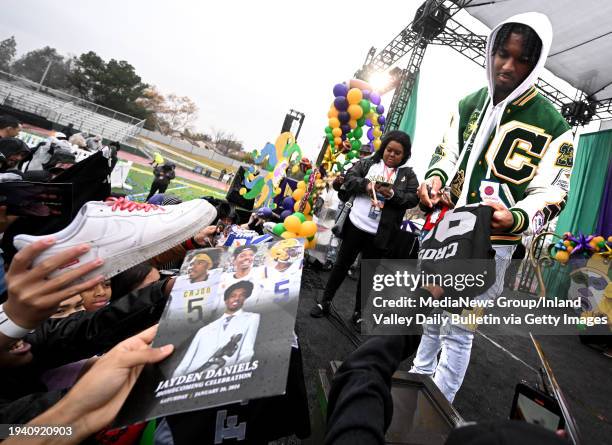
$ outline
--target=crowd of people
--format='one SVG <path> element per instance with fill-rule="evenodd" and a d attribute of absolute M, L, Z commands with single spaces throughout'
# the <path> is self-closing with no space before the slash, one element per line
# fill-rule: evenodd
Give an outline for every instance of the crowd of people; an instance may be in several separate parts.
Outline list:
<path fill-rule="evenodd" d="M 0 120 L 0 182 L 30 180 L 73 184 L 72 211 L 52 217 L 10 215 L 0 204 L 0 226 L 4 264 L 0 281 L 2 304 L 0 311 L 0 424 L 69 425 L 73 434 L 65 440 L 75 444 L 92 437 L 102 442 L 114 436 L 110 426 L 145 364 L 160 362 L 173 353 L 173 345 L 151 346 L 160 317 L 176 280 L 169 270 L 179 267 L 189 250 L 220 245 L 239 219 L 232 206 L 222 202 L 215 207 L 201 199 L 185 203 L 164 193 L 175 172 L 173 165 L 155 165 L 156 176 L 145 204 L 111 196 L 108 178 L 116 161 L 116 149 L 95 138 L 82 146 L 94 154 L 78 162 L 66 147 L 77 135 L 58 137 L 31 149 L 18 138 L 21 123 L 8 116 Z M 571 129 L 558 112 L 533 86 L 548 54 L 553 31 L 544 15 L 532 13 L 511 18 L 491 31 L 487 45 L 488 86 L 462 99 L 445 143 L 436 148 L 422 184 L 408 164 L 412 151 L 411 137 L 400 131 L 387 132 L 377 152 L 365 154 L 335 185 L 347 211 L 340 232 L 343 240 L 322 296 L 310 312 L 313 317 L 327 317 L 336 292 L 357 256 L 377 260 L 387 258 L 406 211 L 420 204 L 430 216 L 463 206 L 482 205 L 490 206 L 490 241 L 495 251 L 497 283 L 477 298 L 494 299 L 500 294 L 506 267 L 525 230 L 538 231 L 555 213 L 548 204 L 555 203 L 560 211 L 567 192 L 555 178 L 568 167 L 557 162 L 558 150 L 572 146 Z M 344 359 L 332 383 L 328 408 L 326 444 L 382 444 L 392 416 L 390 380 L 401 361 L 416 353 L 412 371 L 430 375 L 450 403 L 459 389 L 469 362 L 473 332 L 460 328 L 450 334 L 437 325 L 427 325 L 422 333 L 400 336 L 373 336 Z M 505 425 L 460 427 L 449 436 L 447 443 L 510 443 L 531 438 L 538 443 L 557 443 L 558 437 L 538 427 Z M 368 298 L 358 285 L 352 322 L 358 331 L 362 322 L 362 307 Z M 243 228 L 263 233 L 264 216 L 255 212 Z M 250 273 L 237 268 L 235 287 Z M 418 289 L 439 298 L 445 289 Z M 142 424 L 124 429 L 126 435 L 144 428 Z M 52 438 L 40 437 L 38 443 L 51 443 Z M 6 443 L 19 443 L 20 437 L 10 437 Z M 207 259 L 195 257 L 205 269 Z M 236 255 L 249 255 L 248 249 L 241 249 Z M 204 332 L 198 342 L 206 343 Z"/>

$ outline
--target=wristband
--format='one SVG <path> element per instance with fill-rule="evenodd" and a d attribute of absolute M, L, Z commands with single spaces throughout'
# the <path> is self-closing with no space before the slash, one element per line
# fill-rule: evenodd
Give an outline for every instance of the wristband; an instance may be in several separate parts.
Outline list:
<path fill-rule="evenodd" d="M 0 333 L 1 333 L 8 337 L 16 339 L 20 339 L 34 330 L 31 329 L 27 329 L 20 326 L 15 323 L 9 318 L 4 309 L 4 305 L 0 305 Z"/>

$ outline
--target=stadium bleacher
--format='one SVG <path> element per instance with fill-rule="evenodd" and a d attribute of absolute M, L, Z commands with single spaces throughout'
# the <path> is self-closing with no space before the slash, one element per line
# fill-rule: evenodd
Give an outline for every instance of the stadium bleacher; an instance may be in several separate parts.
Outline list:
<path fill-rule="evenodd" d="M 40 116 L 59 125 L 73 124 L 75 130 L 100 135 L 107 139 L 115 141 L 123 141 L 139 132 L 145 122 L 132 117 L 67 94 L 60 91 L 47 88 L 30 81 L 0 71 L 0 104 Z"/>

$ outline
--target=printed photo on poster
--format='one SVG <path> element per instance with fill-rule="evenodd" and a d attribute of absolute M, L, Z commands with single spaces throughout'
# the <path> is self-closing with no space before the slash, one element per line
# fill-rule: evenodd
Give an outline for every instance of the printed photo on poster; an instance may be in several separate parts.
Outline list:
<path fill-rule="evenodd" d="M 173 344 L 175 349 L 172 355 L 163 362 L 145 368 L 121 411 L 116 424 L 121 425 L 181 412 L 197 410 L 281 394 L 285 392 L 291 347 L 297 346 L 294 330 L 300 287 L 304 250 L 302 239 L 288 239 L 260 244 L 196 250 L 190 252 L 184 261 L 161 320 L 154 345 Z"/>

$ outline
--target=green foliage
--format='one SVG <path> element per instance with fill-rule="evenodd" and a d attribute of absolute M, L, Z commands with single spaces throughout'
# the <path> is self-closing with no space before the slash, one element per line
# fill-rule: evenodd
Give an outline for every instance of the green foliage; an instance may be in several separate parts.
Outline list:
<path fill-rule="evenodd" d="M 16 54 L 16 41 L 13 35 L 10 38 L 0 41 L 0 70 L 7 72 L 10 70 L 10 66 Z"/>
<path fill-rule="evenodd" d="M 25 54 L 12 63 L 11 70 L 13 74 L 38 82 L 42 80 L 45 71 L 49 65 L 47 74 L 42 85 L 52 88 L 66 90 L 70 88 L 70 84 L 68 80 L 70 69 L 70 63 L 54 48 L 47 46 L 42 48 L 31 51 Z"/>
<path fill-rule="evenodd" d="M 134 67 L 126 61 L 118 61 L 112 58 L 108 63 L 91 50 L 75 59 L 69 78 L 71 84 L 83 98 L 112 109 L 144 119 L 147 115 L 147 110 L 140 106 L 137 101 L 148 87 L 136 73 Z"/>

